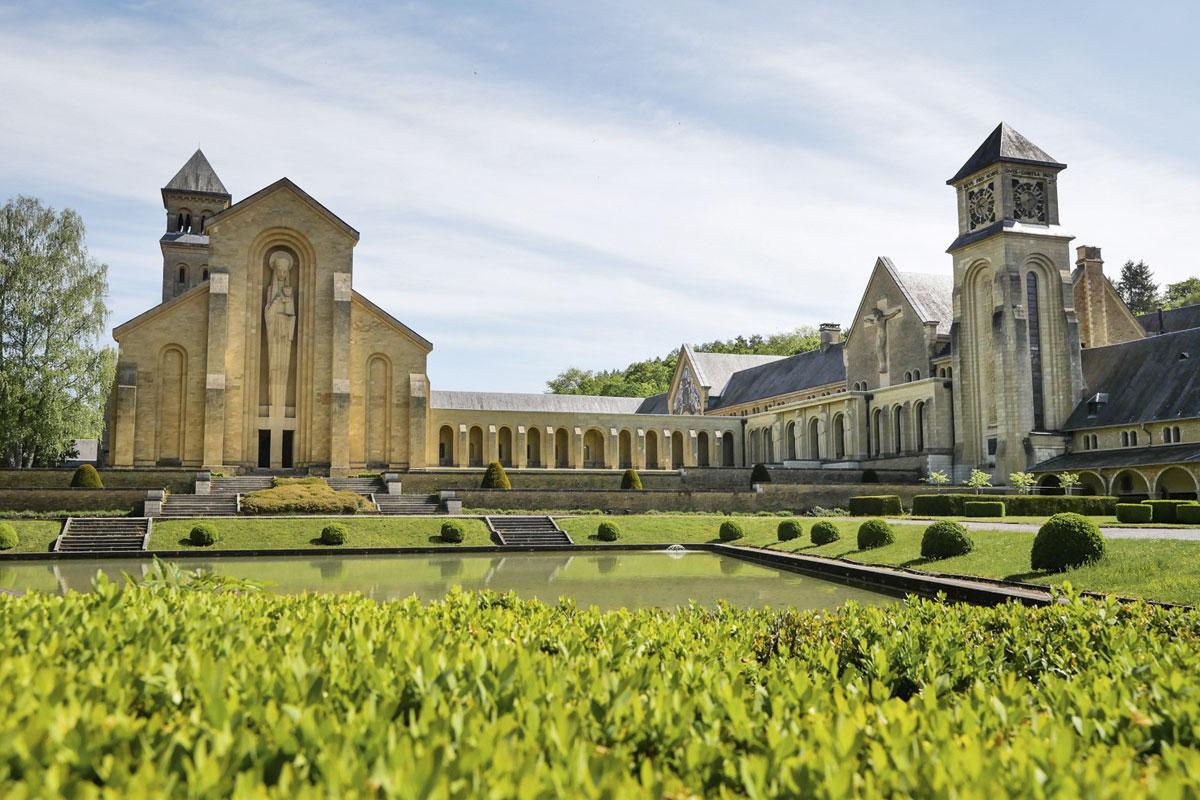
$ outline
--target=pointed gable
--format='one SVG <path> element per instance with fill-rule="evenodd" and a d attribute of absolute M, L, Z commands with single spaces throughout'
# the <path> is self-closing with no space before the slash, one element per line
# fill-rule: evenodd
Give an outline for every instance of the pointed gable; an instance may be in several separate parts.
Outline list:
<path fill-rule="evenodd" d="M 166 191 L 228 195 L 228 191 L 201 150 L 197 149 L 194 153 L 162 190 Z"/>
<path fill-rule="evenodd" d="M 1001 122 L 953 177 L 946 182 L 951 185 L 962 179 L 1000 161 L 1039 165 L 1063 169 L 1067 166 L 1057 161 L 1043 150 L 1006 123 Z"/>
<path fill-rule="evenodd" d="M 214 226 L 233 217 L 278 191 L 289 191 L 310 207 L 333 226 L 357 242 L 360 233 L 289 179 L 284 177 L 253 194 L 237 202 L 209 219 L 207 228 L 211 230 Z"/>

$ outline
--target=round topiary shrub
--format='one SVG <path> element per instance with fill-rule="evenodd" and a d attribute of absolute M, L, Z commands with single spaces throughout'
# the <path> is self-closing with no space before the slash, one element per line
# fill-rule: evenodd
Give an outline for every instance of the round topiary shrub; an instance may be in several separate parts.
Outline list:
<path fill-rule="evenodd" d="M 0 522 L 0 550 L 6 550 L 14 548 L 19 542 L 19 538 L 17 532 L 11 524 L 4 522 Z"/>
<path fill-rule="evenodd" d="M 213 527 L 208 524 L 197 524 L 192 527 L 189 536 L 189 543 L 194 546 L 211 546 L 217 539 L 216 533 Z"/>
<path fill-rule="evenodd" d="M 863 470 L 860 481 L 862 483 L 879 483 L 879 477 L 877 473 L 874 469 L 868 468 Z"/>
<path fill-rule="evenodd" d="M 1031 567 L 1035 570 L 1058 571 L 1093 563 L 1101 559 L 1105 552 L 1105 541 L 1097 525 L 1086 517 L 1073 513 L 1055 514 L 1041 526 L 1035 538 L 1031 551 Z"/>
<path fill-rule="evenodd" d="M 884 519 L 870 519 L 863 522 L 858 529 L 857 537 L 858 549 L 863 550 L 872 549 L 891 544 L 895 541 L 893 529 Z"/>
<path fill-rule="evenodd" d="M 494 489 L 507 490 L 511 489 L 511 483 L 502 465 L 498 462 L 493 461 L 489 464 L 482 479 L 481 486 L 482 489 Z"/>
<path fill-rule="evenodd" d="M 795 539 L 800 537 L 803 532 L 801 524 L 797 521 L 788 519 L 780 522 L 777 529 L 777 537 L 779 541 L 786 541 Z"/>
<path fill-rule="evenodd" d="M 731 520 L 722 523 L 719 529 L 719 538 L 723 541 L 731 541 L 739 539 L 744 536 L 744 532 L 740 524 Z"/>
<path fill-rule="evenodd" d="M 831 543 L 840 540 L 840 533 L 838 528 L 834 523 L 824 520 L 815 523 L 810 532 L 812 542 L 816 545 L 822 545 Z"/>
<path fill-rule="evenodd" d="M 969 553 L 973 548 L 973 542 L 969 537 L 967 529 L 959 523 L 951 521 L 939 521 L 928 526 L 924 532 L 921 543 L 921 557 L 928 559 L 935 560 Z"/>
<path fill-rule="evenodd" d="M 452 520 L 448 520 L 442 524 L 440 532 L 440 537 L 443 542 L 450 543 L 461 543 L 464 538 L 464 532 L 462 526 L 458 521 Z"/>
<path fill-rule="evenodd" d="M 347 529 L 342 523 L 331 523 L 323 528 L 321 533 L 320 542 L 326 545 L 343 545 L 347 536 Z"/>
<path fill-rule="evenodd" d="M 101 478 L 95 467 L 90 464 L 83 464 L 76 469 L 72 477 L 70 485 L 73 488 L 98 489 L 103 489 L 103 484 Z"/>
<path fill-rule="evenodd" d="M 642 491 L 643 485 L 640 476 L 636 469 L 630 468 L 623 473 L 621 484 L 622 491 Z"/>
<path fill-rule="evenodd" d="M 767 483 L 771 483 L 771 477 L 768 469 L 764 464 L 760 463 L 753 466 L 751 477 L 751 484 Z"/>
<path fill-rule="evenodd" d="M 620 535 L 619 527 L 614 523 L 610 521 L 604 521 L 599 524 L 597 531 L 597 537 L 602 541 L 610 542 L 617 541 Z"/>

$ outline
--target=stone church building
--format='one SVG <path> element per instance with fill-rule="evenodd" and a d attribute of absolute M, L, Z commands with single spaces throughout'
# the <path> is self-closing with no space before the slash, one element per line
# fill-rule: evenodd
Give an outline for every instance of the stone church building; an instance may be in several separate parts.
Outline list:
<path fill-rule="evenodd" d="M 360 233 L 285 177 L 236 203 L 199 150 L 161 190 L 165 214 L 161 303 L 113 330 L 120 349 L 117 384 L 110 400 L 105 456 L 113 467 L 194 466 L 238 471 L 298 469 L 339 475 L 367 469 L 424 470 L 477 467 L 494 460 L 516 469 L 659 469 L 741 467 L 760 462 L 801 469 L 876 470 L 913 477 L 940 469 L 960 480 L 975 467 L 992 473 L 1000 484 L 1014 471 L 1079 472 L 1088 491 L 1129 495 L 1195 496 L 1200 454 L 1200 306 L 1135 318 L 1106 279 L 1098 247 L 1077 247 L 1059 221 L 1058 180 L 1064 166 L 1006 124 L 1000 124 L 948 182 L 957 195 L 957 227 L 948 248 L 951 270 L 931 273 L 904 271 L 884 256 L 876 261 L 850 324 L 823 324 L 820 348 L 788 357 L 705 354 L 683 345 L 669 392 L 645 399 L 433 390 L 425 372 L 432 343 L 353 289 L 353 256 Z"/>

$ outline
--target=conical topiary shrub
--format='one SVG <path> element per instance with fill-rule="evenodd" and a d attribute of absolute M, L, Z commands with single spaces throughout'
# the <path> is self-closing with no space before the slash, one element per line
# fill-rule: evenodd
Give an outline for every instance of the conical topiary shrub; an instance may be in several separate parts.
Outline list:
<path fill-rule="evenodd" d="M 511 483 L 502 465 L 498 462 L 493 461 L 489 464 L 482 479 L 481 486 L 482 489 L 496 489 L 507 490 L 511 489 Z"/>
<path fill-rule="evenodd" d="M 103 489 L 103 484 L 101 478 L 95 467 L 90 464 L 83 464 L 76 469 L 73 475 L 70 485 L 72 488 Z"/>
<path fill-rule="evenodd" d="M 765 464 L 759 463 L 753 467 L 751 475 L 751 483 L 756 484 L 767 483 L 771 482 L 770 474 Z"/>
<path fill-rule="evenodd" d="M 624 491 L 642 491 L 643 485 L 639 474 L 635 468 L 630 468 L 625 470 L 621 482 L 621 489 Z"/>

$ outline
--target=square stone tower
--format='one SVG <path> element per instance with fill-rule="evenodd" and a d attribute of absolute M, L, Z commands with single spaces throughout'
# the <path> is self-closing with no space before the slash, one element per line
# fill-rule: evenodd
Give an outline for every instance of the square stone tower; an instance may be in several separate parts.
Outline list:
<path fill-rule="evenodd" d="M 1082 384 L 1078 335 L 1071 278 L 1070 235 L 1060 227 L 1056 177 L 1066 167 L 1006 124 L 1001 123 L 948 183 L 957 191 L 958 235 L 948 249 L 954 262 L 954 320 L 951 331 L 955 388 L 954 401 L 956 478 L 963 479 L 973 467 L 992 473 L 996 483 L 1005 483 L 1009 474 L 1065 451 L 1065 439 L 1058 430 L 1080 399 Z"/>
<path fill-rule="evenodd" d="M 160 239 L 163 261 L 162 301 L 166 302 L 209 279 L 209 239 L 206 228 L 208 219 L 228 207 L 231 201 L 231 196 L 199 148 L 161 191 L 166 215 L 166 230 Z"/>

